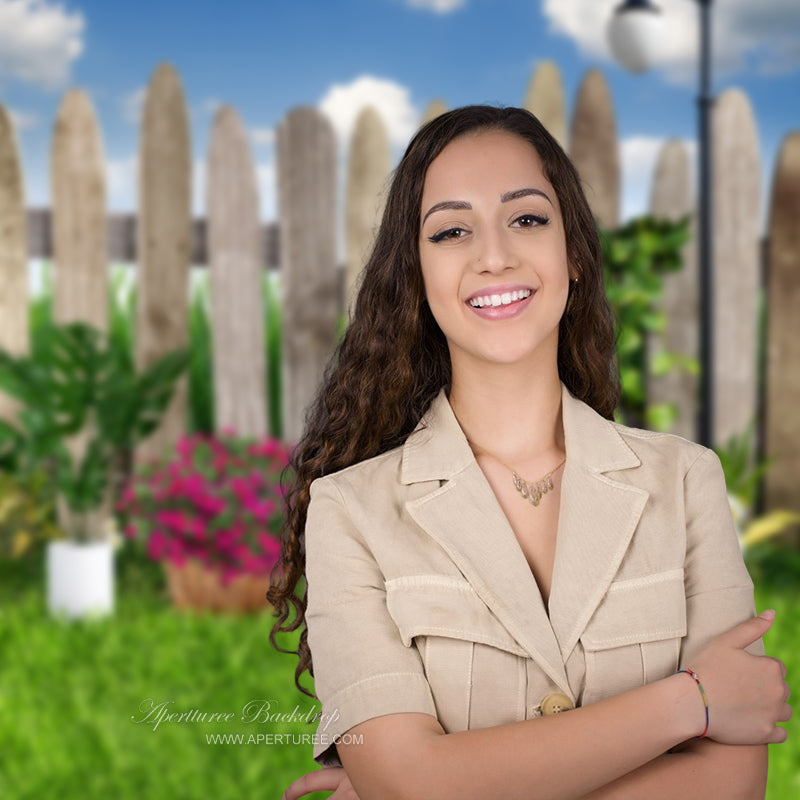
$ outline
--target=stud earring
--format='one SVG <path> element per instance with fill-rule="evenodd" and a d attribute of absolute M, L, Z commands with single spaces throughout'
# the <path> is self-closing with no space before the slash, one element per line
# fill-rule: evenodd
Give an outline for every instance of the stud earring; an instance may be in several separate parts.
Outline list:
<path fill-rule="evenodd" d="M 570 281 L 571 286 L 569 291 L 568 296 L 567 304 L 565 309 L 565 313 L 569 313 L 571 311 L 574 304 L 574 295 L 577 288 L 578 283 L 579 279 L 576 277 Z"/>

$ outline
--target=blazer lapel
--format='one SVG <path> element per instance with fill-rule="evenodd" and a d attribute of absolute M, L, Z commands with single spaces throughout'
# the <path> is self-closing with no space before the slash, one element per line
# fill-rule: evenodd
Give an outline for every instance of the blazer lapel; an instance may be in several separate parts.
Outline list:
<path fill-rule="evenodd" d="M 617 572 L 650 494 L 640 487 L 616 480 L 608 473 L 638 467 L 641 462 L 617 431 L 613 423 L 603 418 L 587 405 L 573 397 L 562 382 L 562 411 L 567 459 L 562 480 L 559 521 L 554 568 L 549 604 L 550 622 L 560 645 L 562 659 L 568 658 Z"/>
<path fill-rule="evenodd" d="M 572 395 L 562 382 L 562 411 L 567 459 L 562 480 L 558 534 L 548 613 L 528 563 L 503 511 L 476 460 L 442 389 L 404 445 L 401 472 L 403 484 L 431 481 L 432 491 L 406 503 L 409 514 L 447 553 L 492 612 L 527 653 L 562 691 L 572 693 L 564 666 L 588 622 L 614 578 L 649 496 L 645 490 L 613 479 L 605 473 L 637 467 L 641 463 L 611 423 Z"/>
<path fill-rule="evenodd" d="M 421 481 L 445 481 L 431 492 L 406 503 L 409 514 L 447 553 L 484 602 L 519 644 L 562 691 L 570 693 L 570 689 L 558 643 L 548 619 L 540 592 L 515 535 L 491 488 L 475 458 L 442 389 L 426 414 L 404 445 L 401 480 L 405 484 Z"/>

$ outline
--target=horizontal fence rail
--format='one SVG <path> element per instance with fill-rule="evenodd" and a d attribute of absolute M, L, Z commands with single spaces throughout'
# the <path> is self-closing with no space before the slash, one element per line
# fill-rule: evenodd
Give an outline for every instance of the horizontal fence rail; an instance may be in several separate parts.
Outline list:
<path fill-rule="evenodd" d="M 107 222 L 108 261 L 128 263 L 137 262 L 137 219 L 135 214 L 108 214 Z M 27 210 L 27 237 L 29 257 L 33 259 L 43 258 L 48 259 L 53 257 L 52 229 L 52 211 L 46 208 L 32 208 Z M 265 223 L 260 226 L 261 243 L 260 262 L 264 269 L 275 270 L 279 269 L 280 259 L 279 227 L 277 223 Z M 194 218 L 192 224 L 191 262 L 196 266 L 208 266 L 207 246 L 207 223 L 205 218 Z"/>

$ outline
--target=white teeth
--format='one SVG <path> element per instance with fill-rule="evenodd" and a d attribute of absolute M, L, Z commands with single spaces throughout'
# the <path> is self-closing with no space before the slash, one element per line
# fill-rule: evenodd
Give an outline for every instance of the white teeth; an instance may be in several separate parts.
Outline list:
<path fill-rule="evenodd" d="M 472 298 L 468 303 L 472 306 L 478 308 L 490 305 L 494 307 L 508 304 L 527 297 L 531 294 L 531 290 L 528 289 L 524 290 L 515 290 L 511 292 L 505 292 L 501 294 L 494 294 Z"/>

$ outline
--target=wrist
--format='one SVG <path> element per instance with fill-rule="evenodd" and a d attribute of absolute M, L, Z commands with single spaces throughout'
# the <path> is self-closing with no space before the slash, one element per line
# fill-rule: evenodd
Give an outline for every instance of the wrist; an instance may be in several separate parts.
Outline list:
<path fill-rule="evenodd" d="M 669 711 L 668 722 L 677 737 L 676 741 L 680 742 L 702 735 L 706 727 L 706 714 L 705 703 L 696 683 L 688 674 L 676 673 L 661 681 L 667 698 Z"/>

